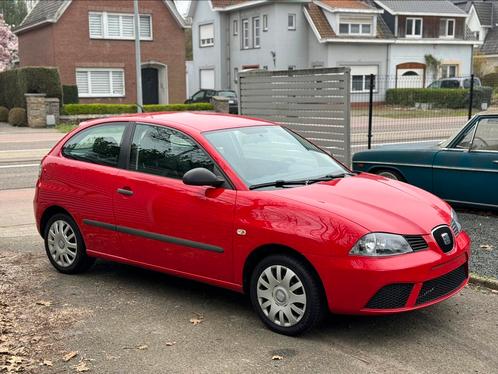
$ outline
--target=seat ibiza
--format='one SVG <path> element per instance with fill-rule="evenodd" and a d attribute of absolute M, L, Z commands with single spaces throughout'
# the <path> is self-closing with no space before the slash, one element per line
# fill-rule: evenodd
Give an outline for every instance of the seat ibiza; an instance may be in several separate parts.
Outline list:
<path fill-rule="evenodd" d="M 111 118 L 84 123 L 61 140 L 42 161 L 34 203 L 38 230 L 43 237 L 49 260 L 59 272 L 70 274 L 86 271 L 97 258 L 121 262 L 196 280 L 248 294 L 258 315 L 271 330 L 288 335 L 296 335 L 316 325 L 327 311 L 350 314 L 383 314 L 407 311 L 425 307 L 451 297 L 467 284 L 470 243 L 468 235 L 463 231 L 455 213 L 447 203 L 427 192 L 404 183 L 365 173 L 353 173 L 327 153 L 290 130 L 266 121 L 228 115 L 191 113 L 163 113 Z"/>

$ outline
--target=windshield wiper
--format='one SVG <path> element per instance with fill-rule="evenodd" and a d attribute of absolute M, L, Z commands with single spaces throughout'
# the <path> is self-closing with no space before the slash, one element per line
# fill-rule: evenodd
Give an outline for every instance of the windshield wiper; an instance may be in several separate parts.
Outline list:
<path fill-rule="evenodd" d="M 251 190 L 268 187 L 282 187 L 296 185 L 307 185 L 319 182 L 323 182 L 338 178 L 344 178 L 342 177 L 354 175 L 350 173 L 340 173 L 342 174 L 331 175 L 327 175 L 322 177 L 316 178 L 311 178 L 303 180 L 292 180 L 288 181 L 284 180 L 279 180 L 271 182 L 256 184 L 249 186 L 250 191 Z"/>

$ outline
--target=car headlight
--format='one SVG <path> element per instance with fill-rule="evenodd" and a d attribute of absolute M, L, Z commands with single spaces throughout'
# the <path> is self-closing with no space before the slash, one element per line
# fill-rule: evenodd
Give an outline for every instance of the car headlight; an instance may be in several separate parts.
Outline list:
<path fill-rule="evenodd" d="M 461 232 L 462 228 L 461 224 L 459 220 L 456 212 L 452 209 L 451 212 L 451 227 L 454 234 L 456 236 Z"/>
<path fill-rule="evenodd" d="M 349 255 L 371 256 L 373 257 L 397 255 L 412 252 L 414 252 L 403 236 L 394 234 L 380 233 L 369 233 L 358 240 L 351 250 Z"/>

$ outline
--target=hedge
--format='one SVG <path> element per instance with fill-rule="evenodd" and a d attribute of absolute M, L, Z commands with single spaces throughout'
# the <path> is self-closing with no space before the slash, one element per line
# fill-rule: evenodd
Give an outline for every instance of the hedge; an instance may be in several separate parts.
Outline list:
<path fill-rule="evenodd" d="M 63 94 L 63 103 L 66 104 L 75 104 L 79 103 L 79 99 L 77 86 L 75 85 L 64 85 L 62 86 Z"/>
<path fill-rule="evenodd" d="M 17 107 L 26 108 L 25 93 L 44 93 L 49 97 L 59 98 L 62 104 L 62 91 L 58 69 L 47 67 L 26 67 L 17 69 L 10 70 L 0 73 L 0 106 L 4 106 L 8 108 L 12 108 Z"/>
<path fill-rule="evenodd" d="M 128 114 L 137 112 L 137 108 L 135 104 L 66 104 L 63 108 L 63 112 L 68 115 L 80 115 L 103 114 Z M 197 103 L 193 104 L 174 104 L 144 105 L 144 112 L 178 111 L 202 111 L 213 110 L 213 105 L 206 103 Z"/>
<path fill-rule="evenodd" d="M 9 112 L 8 108 L 1 106 L 0 107 L 0 122 L 7 122 L 8 120 L 8 116 Z"/>
<path fill-rule="evenodd" d="M 8 121 L 10 125 L 15 126 L 26 126 L 27 124 L 27 119 L 26 110 L 23 108 L 17 107 L 13 107 L 9 112 Z"/>
<path fill-rule="evenodd" d="M 424 88 L 400 88 L 398 89 L 390 89 L 386 90 L 386 104 L 391 105 L 413 107 L 417 103 L 430 103 L 436 108 L 445 108 L 452 109 L 467 108 L 469 100 L 469 89 L 446 89 Z M 473 106 L 480 109 L 482 102 L 491 103 L 492 87 L 477 87 L 474 89 Z"/>

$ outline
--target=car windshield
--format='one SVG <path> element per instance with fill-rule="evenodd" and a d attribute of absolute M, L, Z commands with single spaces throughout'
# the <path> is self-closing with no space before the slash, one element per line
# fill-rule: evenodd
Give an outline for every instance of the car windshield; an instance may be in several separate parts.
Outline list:
<path fill-rule="evenodd" d="M 306 180 L 328 176 L 342 175 L 349 172 L 345 168 L 326 153 L 303 138 L 280 126 L 256 126 L 212 131 L 203 134 L 211 145 L 215 147 L 218 151 L 247 185 L 251 186 L 278 181 L 287 181 Z"/>
<path fill-rule="evenodd" d="M 234 98 L 236 97 L 236 95 L 234 91 L 219 91 L 218 94 L 220 96 Z"/>

